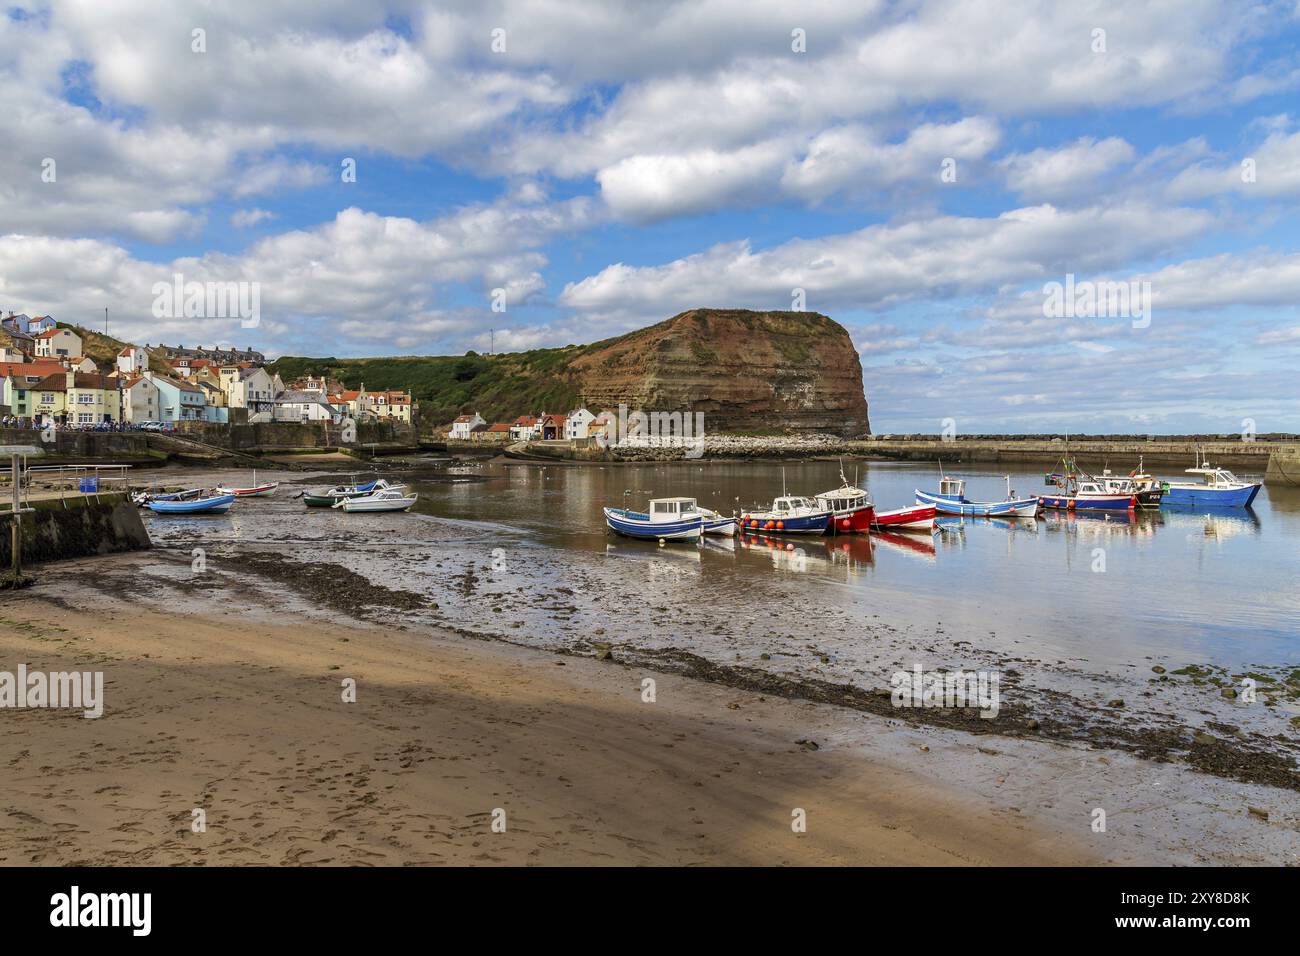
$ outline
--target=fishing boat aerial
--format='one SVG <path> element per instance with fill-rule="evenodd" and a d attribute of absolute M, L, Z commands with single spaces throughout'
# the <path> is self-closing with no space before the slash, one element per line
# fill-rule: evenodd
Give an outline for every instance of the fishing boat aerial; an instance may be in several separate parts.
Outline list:
<path fill-rule="evenodd" d="M 978 517 L 1034 517 L 1041 506 L 1037 497 L 1016 498 L 1010 484 L 1010 476 L 1004 476 L 1007 487 L 1006 499 L 998 501 L 971 501 L 965 497 L 965 480 L 946 476 L 941 477 L 938 494 L 914 490 L 917 504 L 933 506 L 938 514 Z"/>
<path fill-rule="evenodd" d="M 219 494 L 180 500 L 169 500 L 155 499 L 148 502 L 146 506 L 157 514 L 223 514 L 229 510 L 235 499 L 234 494 Z"/>
<path fill-rule="evenodd" d="M 1186 470 L 1185 474 L 1200 475 L 1203 481 L 1165 482 L 1163 503 L 1178 506 L 1209 507 L 1250 507 L 1261 487 L 1261 483 L 1244 481 L 1225 469 L 1210 466 L 1208 461 L 1198 461 L 1197 466 Z"/>
<path fill-rule="evenodd" d="M 807 497 L 784 495 L 775 499 L 770 509 L 741 515 L 742 528 L 752 531 L 764 531 L 770 534 L 786 535 L 791 534 L 822 534 L 826 532 L 832 514 L 831 509 Z"/>
<path fill-rule="evenodd" d="M 706 519 L 699 509 L 694 498 L 680 497 L 651 499 L 648 512 L 638 512 L 623 508 L 603 508 L 607 527 L 617 534 L 627 537 L 664 542 L 698 542 L 703 534 Z"/>
<path fill-rule="evenodd" d="M 407 511 L 415 504 L 418 498 L 416 494 L 406 495 L 401 488 L 386 488 L 363 496 L 341 498 L 330 507 L 349 513 L 374 513 Z"/>
<path fill-rule="evenodd" d="M 832 512 L 825 534 L 868 533 L 875 513 L 874 504 L 869 494 L 863 489 L 849 484 L 844 474 L 841 462 L 840 474 L 841 486 L 837 489 L 817 495 L 815 499 L 817 506 Z"/>

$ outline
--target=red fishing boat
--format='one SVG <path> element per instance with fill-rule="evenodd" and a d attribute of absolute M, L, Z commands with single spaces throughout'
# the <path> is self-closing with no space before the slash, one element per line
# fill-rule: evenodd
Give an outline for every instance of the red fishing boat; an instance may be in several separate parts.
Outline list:
<path fill-rule="evenodd" d="M 831 518 L 828 522 L 825 534 L 831 535 L 869 532 L 875 512 L 872 500 L 865 490 L 849 485 L 841 469 L 841 487 L 815 496 L 818 506 L 831 511 Z"/>
<path fill-rule="evenodd" d="M 932 531 L 935 524 L 936 508 L 932 505 L 915 505 L 889 511 L 875 511 L 871 528 L 895 531 Z"/>

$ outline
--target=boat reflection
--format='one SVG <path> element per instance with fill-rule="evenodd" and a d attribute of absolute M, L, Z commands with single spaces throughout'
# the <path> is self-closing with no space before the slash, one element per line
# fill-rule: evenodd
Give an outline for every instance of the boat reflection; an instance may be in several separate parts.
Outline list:
<path fill-rule="evenodd" d="M 936 546 L 932 537 L 901 533 L 879 532 L 872 532 L 871 537 L 873 543 L 883 550 L 899 552 L 915 558 L 931 562 L 936 561 Z"/>
<path fill-rule="evenodd" d="M 835 538 L 811 538 L 797 543 L 784 539 L 759 535 L 743 535 L 736 539 L 737 550 L 743 552 L 768 554 L 775 569 L 805 573 L 811 570 L 825 571 L 834 568 L 846 570 L 850 575 L 858 573 L 875 560 L 871 535 L 840 536 Z"/>

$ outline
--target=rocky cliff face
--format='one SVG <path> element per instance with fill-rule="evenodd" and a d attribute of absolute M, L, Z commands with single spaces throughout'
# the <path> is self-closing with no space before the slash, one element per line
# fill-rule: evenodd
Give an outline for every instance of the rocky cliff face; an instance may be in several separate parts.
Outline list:
<path fill-rule="evenodd" d="M 587 346 L 570 365 L 584 403 L 593 408 L 617 409 L 620 403 L 646 411 L 703 412 L 706 431 L 821 432 L 849 437 L 870 432 L 859 357 L 846 330 L 827 316 L 809 312 L 696 309 L 625 336 Z"/>

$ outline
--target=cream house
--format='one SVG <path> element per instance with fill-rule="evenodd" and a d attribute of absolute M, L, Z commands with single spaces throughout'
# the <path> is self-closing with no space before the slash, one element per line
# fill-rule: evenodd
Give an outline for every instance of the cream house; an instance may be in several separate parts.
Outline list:
<path fill-rule="evenodd" d="M 67 329 L 59 329 L 55 328 L 41 332 L 34 337 L 35 353 L 37 357 L 59 358 L 79 356 L 83 354 L 82 340 L 79 336 Z"/>
<path fill-rule="evenodd" d="M 127 345 L 118 354 L 116 362 L 118 371 L 130 375 L 138 375 L 149 367 L 147 353 L 143 348 L 133 345 Z"/>
<path fill-rule="evenodd" d="M 68 424 L 87 425 L 120 421 L 122 417 L 121 393 L 115 381 L 103 375 L 70 371 L 65 373 L 66 414 Z"/>

